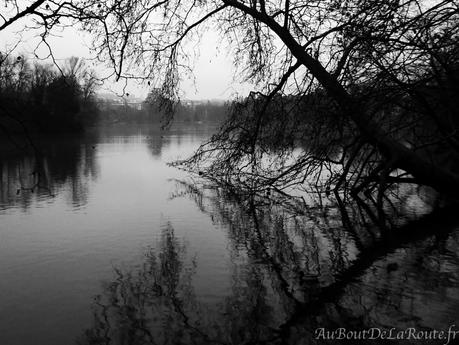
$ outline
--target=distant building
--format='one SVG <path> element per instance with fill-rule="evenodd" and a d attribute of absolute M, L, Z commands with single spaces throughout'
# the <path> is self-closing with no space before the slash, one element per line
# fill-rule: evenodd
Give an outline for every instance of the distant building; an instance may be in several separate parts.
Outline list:
<path fill-rule="evenodd" d="M 134 96 L 118 96 L 114 94 L 108 93 L 99 93 L 96 95 L 98 102 L 99 106 L 104 109 L 111 108 L 118 108 L 127 107 L 138 110 L 142 110 L 144 106 L 143 104 L 144 102 L 143 100 Z"/>

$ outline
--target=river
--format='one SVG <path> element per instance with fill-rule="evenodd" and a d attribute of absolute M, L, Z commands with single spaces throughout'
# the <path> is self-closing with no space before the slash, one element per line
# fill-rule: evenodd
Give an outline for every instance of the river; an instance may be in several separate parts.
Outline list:
<path fill-rule="evenodd" d="M 250 343 L 335 344 L 341 340 L 327 339 L 320 329 L 333 331 L 341 327 L 347 331 L 373 328 L 373 338 L 382 330 L 414 328 L 418 331 L 458 329 L 459 305 L 459 218 L 450 215 L 422 221 L 414 225 L 427 234 L 407 241 L 381 245 L 368 239 L 360 243 L 353 234 L 343 228 L 339 212 L 327 203 L 308 205 L 302 213 L 286 200 L 240 198 L 209 182 L 167 165 L 170 161 L 187 156 L 215 131 L 213 126 L 202 124 L 191 127 L 177 125 L 164 132 L 152 125 L 139 127 L 121 126 L 96 130 L 83 136 L 49 138 L 38 143 L 43 154 L 38 158 L 16 149 L 3 149 L 0 169 L 0 345 L 13 345 L 211 343 L 234 344 Z M 445 339 L 424 342 L 444 344 Z M 412 338 L 400 343 L 420 343 Z M 433 228 L 438 235 L 427 235 Z"/>

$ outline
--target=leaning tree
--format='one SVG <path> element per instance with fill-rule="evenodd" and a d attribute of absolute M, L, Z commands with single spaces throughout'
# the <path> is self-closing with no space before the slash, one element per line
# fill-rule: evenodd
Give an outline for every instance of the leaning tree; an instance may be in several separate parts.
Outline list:
<path fill-rule="evenodd" d="M 111 63 L 116 79 L 139 78 L 151 82 L 160 90 L 164 98 L 173 101 L 177 99 L 181 78 L 192 71 L 192 59 L 189 48 L 199 40 L 204 30 L 213 30 L 221 34 L 222 44 L 234 55 L 234 62 L 242 76 L 254 84 L 257 90 L 234 104 L 229 119 L 222 129 L 189 160 L 181 163 L 187 167 L 197 169 L 208 176 L 230 184 L 264 189 L 271 186 L 280 189 L 293 185 L 301 186 L 313 176 L 326 188 L 375 195 L 380 203 L 391 186 L 405 183 L 427 185 L 444 194 L 454 197 L 459 190 L 457 116 L 459 16 L 458 0 L 433 1 L 429 0 L 314 0 L 310 1 L 226 0 L 196 0 L 187 2 L 176 0 L 113 0 L 102 3 L 93 0 L 71 1 L 39 1 L 30 3 L 9 17 L 3 17 L 2 29 L 25 16 L 31 16 L 42 30 L 43 41 L 56 26 L 76 23 L 94 35 L 94 47 L 100 59 Z"/>

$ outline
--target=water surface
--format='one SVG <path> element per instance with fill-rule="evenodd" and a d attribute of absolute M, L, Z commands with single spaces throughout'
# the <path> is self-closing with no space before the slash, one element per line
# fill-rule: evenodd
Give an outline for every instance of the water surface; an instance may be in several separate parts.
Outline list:
<path fill-rule="evenodd" d="M 333 206 L 308 205 L 307 212 L 301 212 L 284 200 L 237 197 L 223 189 L 169 166 L 165 163 L 188 155 L 216 129 L 202 124 L 191 128 L 178 125 L 166 132 L 152 126 L 102 129 L 78 138 L 67 137 L 53 138 L 39 142 L 44 155 L 37 158 L 28 153 L 11 151 L 0 162 L 0 344 L 127 344 L 176 343 L 277 343 L 284 339 L 289 343 L 325 343 L 314 339 L 314 330 L 319 327 L 344 327 L 360 329 L 366 327 L 444 329 L 456 322 L 459 308 L 459 267 L 457 221 L 439 222 L 439 236 L 428 236 L 381 251 L 381 255 L 369 255 L 361 248 L 372 248 L 371 240 L 357 241 L 355 235 L 345 230 L 339 213 Z M 343 272 L 351 278 L 341 285 L 335 283 Z M 332 286 L 333 298 L 325 294 L 326 286 Z M 419 224 L 432 230 L 432 225 Z"/>

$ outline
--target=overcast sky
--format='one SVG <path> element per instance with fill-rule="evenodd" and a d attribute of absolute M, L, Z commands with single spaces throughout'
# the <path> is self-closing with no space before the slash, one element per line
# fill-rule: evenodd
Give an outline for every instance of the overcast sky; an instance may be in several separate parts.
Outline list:
<path fill-rule="evenodd" d="M 195 66 L 194 73 L 196 85 L 186 78 L 182 81 L 182 96 L 186 99 L 227 99 L 237 94 L 242 95 L 246 94 L 250 88 L 247 84 L 243 85 L 233 82 L 234 76 L 234 69 L 231 58 L 225 51 L 217 50 L 218 37 L 215 33 L 209 32 L 203 37 L 199 56 Z M 53 50 L 53 54 L 57 61 L 61 62 L 66 58 L 72 56 L 78 56 L 87 58 L 91 57 L 89 46 L 91 40 L 89 36 L 72 28 L 67 28 L 48 40 Z M 31 60 L 35 60 L 34 51 L 40 58 L 47 55 L 46 47 L 36 50 L 39 40 L 36 36 L 36 32 L 24 31 L 24 20 L 0 33 L 0 50 L 4 51 L 10 49 L 19 39 L 21 43 L 15 50 L 15 55 L 21 54 L 25 55 Z M 144 98 L 149 90 L 133 83 L 127 86 L 126 92 Z M 121 94 L 122 90 L 122 83 L 107 82 L 98 91 L 105 92 L 111 90 Z M 98 63 L 92 67 L 97 71 L 100 76 L 108 73 L 107 69 Z"/>

